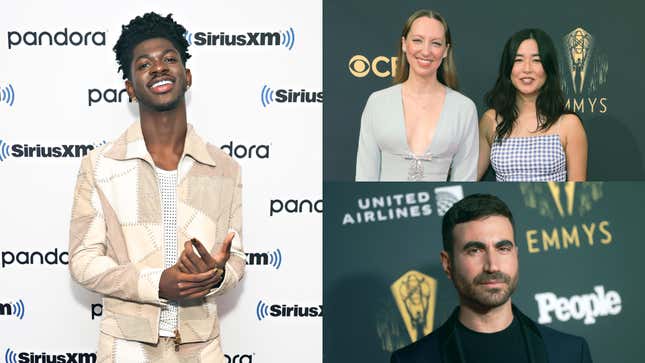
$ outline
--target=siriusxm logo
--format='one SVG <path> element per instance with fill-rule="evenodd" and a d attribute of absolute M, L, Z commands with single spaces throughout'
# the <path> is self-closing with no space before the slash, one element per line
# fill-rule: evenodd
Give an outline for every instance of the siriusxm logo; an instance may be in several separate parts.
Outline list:
<path fill-rule="evenodd" d="M 290 306 L 283 304 L 282 305 L 278 304 L 268 305 L 260 299 L 256 307 L 256 318 L 260 321 L 269 317 L 322 317 L 322 305 L 312 306 L 304 306 L 294 305 Z"/>
<path fill-rule="evenodd" d="M 105 89 L 103 90 L 94 88 L 92 89 L 88 89 L 88 105 L 90 108 L 93 104 L 102 102 L 109 103 L 119 103 L 125 100 L 131 102 L 128 94 L 125 88 L 119 90 L 111 88 Z"/>
<path fill-rule="evenodd" d="M 0 86 L 0 102 L 8 104 L 9 106 L 13 106 L 13 105 L 15 98 L 15 93 L 12 85 L 8 83 L 8 85 L 4 87 Z"/>
<path fill-rule="evenodd" d="M 49 158 L 78 157 L 83 157 L 90 151 L 106 143 L 105 141 L 92 144 L 65 144 L 53 146 L 43 146 L 39 144 L 32 146 L 28 144 L 9 144 L 0 139 L 0 161 L 3 161 L 10 156 L 18 158 Z"/>
<path fill-rule="evenodd" d="M 5 315 L 14 316 L 22 320 L 24 316 L 25 311 L 25 307 L 23 302 L 21 299 L 16 302 L 0 303 L 0 315 Z"/>
<path fill-rule="evenodd" d="M 29 264 L 34 265 L 38 264 L 43 265 L 45 264 L 50 265 L 55 265 L 57 264 L 68 265 L 68 251 L 63 251 L 59 252 L 56 247 L 54 250 L 43 253 L 39 251 L 35 251 L 31 252 L 27 251 L 20 251 L 16 252 L 8 251 L 1 251 L 0 253 L 1 267 L 4 268 L 9 265 L 16 263 L 20 265 L 24 265 Z"/>
<path fill-rule="evenodd" d="M 221 145 L 220 148 L 231 156 L 239 159 L 246 158 L 268 159 L 270 155 L 270 145 L 266 144 L 260 145 L 254 145 L 234 144 L 232 140 L 227 144 Z"/>
<path fill-rule="evenodd" d="M 72 353 L 50 354 L 44 352 L 40 353 L 28 352 L 20 352 L 16 353 L 9 348 L 5 352 L 5 363 L 43 363 L 47 362 L 66 363 L 96 363 L 96 353 Z"/>
<path fill-rule="evenodd" d="M 0 140 L 0 161 L 3 161 L 12 154 L 10 152 L 10 148 L 9 144 L 5 143 L 4 141 Z"/>
<path fill-rule="evenodd" d="M 274 102 L 281 103 L 323 103 L 323 92 L 307 91 L 304 88 L 299 91 L 295 91 L 292 89 L 278 89 L 274 90 L 265 84 L 261 89 L 260 96 L 262 106 L 265 107 Z"/>
<path fill-rule="evenodd" d="M 187 31 L 184 36 L 190 45 L 201 46 L 282 46 L 291 51 L 295 43 L 295 32 L 291 26 L 287 30 L 270 32 L 250 32 L 233 34 L 222 32 L 217 33 L 211 32 L 197 32 L 193 33 Z"/>
<path fill-rule="evenodd" d="M 41 46 L 45 45 L 54 46 L 86 46 L 90 45 L 101 46 L 106 46 L 106 32 L 98 31 L 90 31 L 86 32 L 70 31 L 66 26 L 63 30 L 53 33 L 46 31 L 41 32 L 33 31 L 27 31 L 23 33 L 16 31 L 8 31 L 7 35 L 8 41 L 8 50 L 20 45 L 33 46 Z"/>
<path fill-rule="evenodd" d="M 565 322 L 571 319 L 580 320 L 584 319 L 584 325 L 594 324 L 597 317 L 612 315 L 618 315 L 622 309 L 622 303 L 620 295 L 615 291 L 609 291 L 605 293 L 605 287 L 600 285 L 594 287 L 594 292 L 583 295 L 575 295 L 570 298 L 558 297 L 553 292 L 548 292 L 535 294 L 535 299 L 538 303 L 539 313 L 538 323 L 543 324 L 552 323 L 551 312 L 553 312 L 557 320 Z"/>
<path fill-rule="evenodd" d="M 246 253 L 246 265 L 268 265 L 273 266 L 276 270 L 279 269 L 282 263 L 282 254 L 279 248 L 274 251 L 265 253 Z"/>

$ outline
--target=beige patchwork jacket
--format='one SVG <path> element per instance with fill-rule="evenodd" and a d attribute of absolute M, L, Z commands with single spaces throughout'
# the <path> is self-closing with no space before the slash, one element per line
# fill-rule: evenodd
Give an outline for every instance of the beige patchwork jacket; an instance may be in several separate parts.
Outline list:
<path fill-rule="evenodd" d="M 165 301 L 158 296 L 159 280 L 163 266 L 164 247 L 161 202 L 153 160 L 147 151 L 138 121 L 116 140 L 91 151 L 82 161 L 75 191 L 70 230 L 69 265 L 72 277 L 83 286 L 104 296 L 101 332 L 120 338 L 156 344 L 159 334 L 160 308 Z M 219 336 L 219 324 L 215 297 L 236 284 L 244 275 L 245 257 L 241 244 L 242 224 L 241 176 L 239 165 L 220 149 L 205 143 L 189 124 L 182 156 L 178 167 L 177 206 L 177 229 L 179 254 L 183 249 L 183 242 L 196 237 L 211 251 L 219 249 L 230 228 L 237 231 L 239 236 L 234 239 L 231 256 L 226 265 L 225 280 L 205 298 L 179 305 L 179 332 L 183 343 L 209 340 Z"/>

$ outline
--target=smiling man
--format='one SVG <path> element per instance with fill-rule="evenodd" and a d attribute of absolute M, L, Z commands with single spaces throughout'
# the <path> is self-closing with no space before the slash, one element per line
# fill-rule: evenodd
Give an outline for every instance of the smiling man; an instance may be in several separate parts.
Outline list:
<path fill-rule="evenodd" d="M 441 260 L 444 271 L 455 287 L 459 296 L 460 305 L 445 323 L 436 330 L 414 343 L 395 352 L 392 356 L 391 363 L 452 362 L 540 363 L 591 362 L 589 347 L 583 338 L 570 335 L 536 324 L 511 304 L 511 296 L 517 286 L 519 275 L 518 249 L 514 237 L 514 222 L 511 212 L 504 202 L 492 195 L 476 194 L 469 196 L 454 204 L 444 216 L 442 224 L 443 248 Z"/>
<path fill-rule="evenodd" d="M 204 142 L 187 122 L 185 94 L 192 84 L 192 74 L 186 67 L 188 42 L 182 37 L 186 30 L 169 16 L 147 13 L 124 26 L 114 49 L 131 101 L 138 102 L 140 120 L 134 123 L 116 140 L 92 151 L 83 159 L 77 182 L 70 230 L 69 267 L 73 278 L 87 288 L 103 295 L 103 313 L 97 358 L 98 362 L 226 362 L 221 348 L 216 296 L 233 287 L 243 277 L 245 260 L 241 242 L 242 223 L 241 178 L 239 165 L 221 150 Z"/>

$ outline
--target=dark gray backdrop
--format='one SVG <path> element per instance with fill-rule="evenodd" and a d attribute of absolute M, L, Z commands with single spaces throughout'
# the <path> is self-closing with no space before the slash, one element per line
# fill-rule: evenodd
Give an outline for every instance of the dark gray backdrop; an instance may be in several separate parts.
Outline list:
<path fill-rule="evenodd" d="M 597 317 L 594 324 L 586 324 L 581 320 L 558 321 L 552 312 L 553 322 L 547 326 L 587 338 L 595 362 L 643 362 L 641 328 L 645 323 L 641 308 L 645 295 L 642 290 L 642 270 L 645 247 L 642 242 L 642 221 L 645 214 L 645 184 L 632 182 L 592 183 L 579 183 L 567 191 L 565 184 L 554 184 L 560 196 L 556 198 L 546 183 L 504 184 L 482 183 L 448 184 L 459 187 L 465 195 L 482 192 L 496 194 L 510 206 L 516 221 L 516 242 L 520 250 L 520 285 L 511 299 L 531 319 L 537 320 L 539 312 L 535 294 L 547 292 L 566 298 L 593 293 L 595 286 L 604 286 L 605 292 L 616 291 L 622 299 L 622 310 L 619 314 Z M 450 195 L 436 193 L 442 183 L 327 183 L 324 187 L 325 200 L 323 266 L 323 296 L 325 311 L 323 322 L 323 342 L 324 362 L 389 362 L 390 351 L 411 342 L 389 286 L 408 270 L 416 270 L 437 280 L 436 305 L 434 320 L 434 329 L 444 322 L 458 303 L 453 285 L 445 276 L 440 266 L 441 232 L 437 206 L 445 208 L 451 201 Z M 366 223 L 342 224 L 348 213 L 353 216 L 363 211 L 358 205 L 359 199 L 417 192 L 427 192 L 432 213 L 427 216 Z M 572 234 L 574 229 L 578 230 L 579 245 L 568 245 L 565 249 L 563 229 Z M 560 246 L 544 244 L 542 233 L 552 234 L 555 228 Z M 380 210 L 387 216 L 389 207 L 368 209 L 372 211 Z M 591 245 L 584 230 L 593 230 Z M 563 214 L 558 211 L 556 200 L 562 205 Z M 567 195 L 573 195 L 572 203 L 567 202 Z"/>
<path fill-rule="evenodd" d="M 379 56 L 394 57 L 403 24 L 411 13 L 421 7 L 439 11 L 448 21 L 452 33 L 461 92 L 476 102 L 480 117 L 484 111 L 483 94 L 492 87 L 495 80 L 504 43 L 515 32 L 523 28 L 538 27 L 550 34 L 559 50 L 561 66 L 567 69 L 562 50 L 562 37 L 579 26 L 593 36 L 595 43 L 589 70 L 590 77 L 602 78 L 601 62 L 607 66 L 603 84 L 594 88 L 589 81 L 580 94 L 574 93 L 570 85 L 570 75 L 563 74 L 567 96 L 585 102 L 585 112 L 579 112 L 585 126 L 589 142 L 588 180 L 645 180 L 645 126 L 642 107 L 645 90 L 645 80 L 640 70 L 645 62 L 645 29 L 642 25 L 643 4 L 627 0 L 605 1 L 572 0 L 568 1 L 552 0 L 526 2 L 508 1 L 409 1 L 403 2 L 356 0 L 341 1 L 323 1 L 324 51 L 323 56 L 325 101 L 323 106 L 324 114 L 324 179 L 334 181 L 353 180 L 361 112 L 370 93 L 391 85 L 391 77 L 379 78 L 371 70 L 362 78 L 354 77 L 349 70 L 349 60 L 356 55 L 362 55 L 370 62 Z M 378 66 L 380 71 L 387 71 L 390 64 L 382 63 Z M 589 99 L 596 100 L 594 113 L 590 109 Z M 603 97 L 607 112 L 598 112 L 605 109 L 599 106 Z M 489 171 L 486 180 L 494 177 Z"/>

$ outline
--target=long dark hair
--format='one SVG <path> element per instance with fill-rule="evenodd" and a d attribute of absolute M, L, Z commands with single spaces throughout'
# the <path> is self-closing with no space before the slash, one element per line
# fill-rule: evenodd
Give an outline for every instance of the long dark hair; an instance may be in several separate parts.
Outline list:
<path fill-rule="evenodd" d="M 439 21 L 444 26 L 446 43 L 449 46 L 447 55 L 443 60 L 437 72 L 437 79 L 445 85 L 455 90 L 458 90 L 458 84 L 456 68 L 454 57 L 453 44 L 451 38 L 450 30 L 446 21 L 438 12 L 425 9 L 421 9 L 416 11 L 409 17 L 404 26 L 402 32 L 402 37 L 406 39 L 413 22 L 421 17 L 425 17 Z M 409 75 L 409 65 L 405 54 L 402 49 L 401 39 L 398 39 L 398 61 L 396 74 L 393 81 L 394 84 L 402 83 L 408 79 Z"/>
<path fill-rule="evenodd" d="M 537 42 L 542 66 L 546 74 L 546 80 L 539 92 L 536 103 L 536 108 L 538 123 L 536 131 L 548 130 L 563 114 L 573 113 L 566 108 L 564 95 L 561 87 L 557 54 L 551 38 L 543 31 L 539 29 L 524 29 L 512 35 L 506 43 L 503 51 L 497 80 L 493 89 L 486 93 L 484 100 L 488 107 L 495 110 L 495 116 L 501 116 L 501 121 L 496 128 L 496 135 L 501 138 L 510 136 L 515 122 L 518 117 L 518 111 L 516 103 L 516 96 L 517 92 L 510 79 L 517 51 L 523 40 L 532 39 Z"/>

